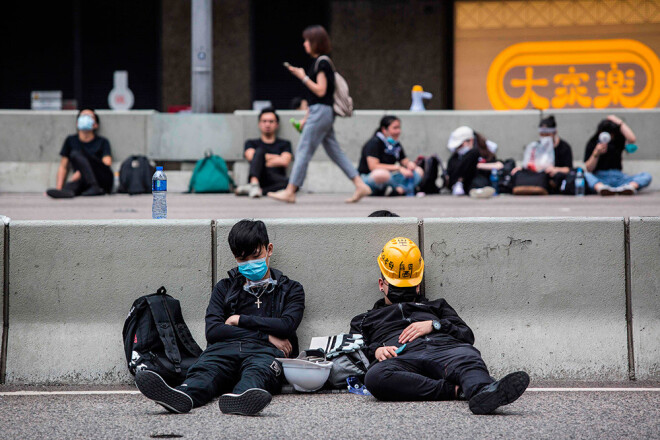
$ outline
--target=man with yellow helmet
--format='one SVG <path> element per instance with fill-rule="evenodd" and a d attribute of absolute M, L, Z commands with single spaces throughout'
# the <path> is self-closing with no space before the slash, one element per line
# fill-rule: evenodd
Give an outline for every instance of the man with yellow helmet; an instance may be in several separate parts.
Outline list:
<path fill-rule="evenodd" d="M 491 377 L 479 351 L 473 346 L 474 338 L 473 332 L 444 299 L 429 301 L 419 292 L 424 270 L 424 261 L 419 248 L 412 240 L 399 236 L 387 242 L 377 259 L 381 274 L 377 284 L 385 296 L 375 303 L 372 310 L 354 317 L 351 323 L 351 332 L 363 335 L 366 355 L 373 362 L 365 377 L 365 386 L 379 400 L 469 400 L 470 410 L 475 414 L 489 414 L 500 406 L 511 403 L 523 394 L 529 383 L 529 376 L 522 371 L 512 373 L 497 382 Z"/>

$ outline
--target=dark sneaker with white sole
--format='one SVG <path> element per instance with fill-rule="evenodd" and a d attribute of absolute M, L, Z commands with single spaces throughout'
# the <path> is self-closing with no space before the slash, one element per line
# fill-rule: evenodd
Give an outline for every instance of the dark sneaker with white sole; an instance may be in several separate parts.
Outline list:
<path fill-rule="evenodd" d="M 75 193 L 73 191 L 64 189 L 60 190 L 56 189 L 49 189 L 45 192 L 49 197 L 57 199 L 64 198 L 71 198 L 75 197 Z"/>
<path fill-rule="evenodd" d="M 233 414 L 250 416 L 255 415 L 262 411 L 271 401 L 272 397 L 270 393 L 262 389 L 256 388 L 251 388 L 240 394 L 231 394 L 233 393 L 223 394 L 219 399 L 219 407 L 222 413 L 227 414 Z"/>
<path fill-rule="evenodd" d="M 169 411 L 175 413 L 185 413 L 190 412 L 193 407 L 193 401 L 191 397 L 185 393 L 169 386 L 160 375 L 155 372 L 147 370 L 138 370 L 135 377 L 136 384 L 140 392 L 146 397 L 154 401 L 165 408 Z"/>
<path fill-rule="evenodd" d="M 469 400 L 469 408 L 476 415 L 489 414 L 496 410 L 498 407 L 512 403 L 521 396 L 529 385 L 530 379 L 526 372 L 520 371 L 509 374 L 500 380 L 490 384 L 483 388 Z"/>

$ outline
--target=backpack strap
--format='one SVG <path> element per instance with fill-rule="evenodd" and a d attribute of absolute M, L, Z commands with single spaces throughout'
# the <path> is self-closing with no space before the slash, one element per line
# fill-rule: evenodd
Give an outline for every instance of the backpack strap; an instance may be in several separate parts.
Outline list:
<path fill-rule="evenodd" d="M 173 310 L 174 329 L 177 336 L 187 351 L 192 355 L 197 357 L 203 352 L 194 339 L 183 318 L 178 300 L 166 296 L 167 301 L 171 302 L 171 307 L 168 306 L 168 309 Z"/>
<path fill-rule="evenodd" d="M 176 337 L 173 324 L 167 304 L 165 295 L 167 290 L 163 287 L 158 289 L 156 295 L 147 296 L 147 300 L 160 338 L 164 346 L 167 358 L 174 364 L 177 373 L 181 373 L 181 356 L 178 348 L 176 344 Z"/>
<path fill-rule="evenodd" d="M 336 74 L 336 69 L 331 59 L 326 55 L 322 55 L 318 57 L 315 63 L 315 71 L 318 71 L 318 66 L 320 63 L 320 61 L 325 60 L 331 65 L 331 67 Z"/>
<path fill-rule="evenodd" d="M 225 161 L 219 156 L 213 155 L 208 158 L 217 170 L 222 174 L 227 177 L 228 180 L 232 186 L 236 186 L 234 181 L 230 175 L 229 175 L 227 166 Z"/>

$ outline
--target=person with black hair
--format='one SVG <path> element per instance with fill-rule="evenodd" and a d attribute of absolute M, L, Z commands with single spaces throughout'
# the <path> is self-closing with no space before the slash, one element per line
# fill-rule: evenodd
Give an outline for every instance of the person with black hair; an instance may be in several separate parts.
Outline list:
<path fill-rule="evenodd" d="M 370 217 L 400 217 L 399 215 L 388 210 L 376 210 L 367 216 Z"/>
<path fill-rule="evenodd" d="M 333 126 L 335 117 L 333 108 L 335 85 L 335 74 L 332 62 L 328 56 L 331 49 L 330 37 L 324 27 L 319 25 L 314 25 L 306 28 L 303 32 L 303 46 L 307 54 L 313 58 L 314 62 L 307 71 L 300 67 L 287 66 L 288 70 L 303 83 L 306 89 L 305 97 L 309 105 L 306 116 L 301 120 L 302 132 L 296 152 L 297 157 L 293 165 L 289 182 L 286 188 L 280 191 L 269 193 L 268 196 L 276 200 L 289 203 L 295 203 L 297 190 L 303 185 L 306 175 L 308 166 L 318 146 L 322 144 L 327 154 L 352 182 L 356 186 L 353 195 L 345 201 L 352 204 L 371 194 L 371 190 L 362 180 L 359 174 L 338 143 Z"/>
<path fill-rule="evenodd" d="M 366 387 L 373 396 L 379 400 L 394 401 L 468 400 L 470 410 L 475 414 L 490 414 L 499 407 L 513 402 L 523 394 L 529 383 L 529 376 L 523 371 L 514 372 L 497 381 L 491 377 L 479 351 L 473 346 L 475 339 L 472 331 L 445 299 L 429 300 L 419 291 L 424 271 L 424 261 L 417 245 L 406 237 L 396 237 L 386 243 L 377 259 L 381 274 L 378 283 L 379 289 L 383 296 L 368 312 L 356 316 L 351 320 L 350 333 L 363 335 L 364 345 L 363 351 L 372 363 L 364 379 Z"/>
<path fill-rule="evenodd" d="M 283 357 L 295 357 L 298 353 L 297 329 L 303 317 L 305 295 L 301 284 L 290 279 L 271 265 L 274 245 L 270 242 L 265 224 L 261 221 L 241 220 L 232 227 L 227 241 L 238 265 L 228 272 L 228 278 L 221 279 L 214 287 L 206 313 L 206 331 L 207 347 L 189 371 L 182 385 L 172 389 L 156 372 L 143 370 L 136 373 L 136 384 L 143 395 L 175 413 L 186 413 L 209 402 L 219 396 L 219 408 L 225 414 L 256 415 L 270 403 L 272 395 L 280 392 L 283 381 L 282 365 L 274 358 Z"/>
<path fill-rule="evenodd" d="M 111 193 L 114 180 L 111 167 L 112 163 L 110 142 L 105 138 L 96 134 L 100 124 L 99 117 L 93 109 L 83 109 L 77 115 L 77 134 L 67 137 L 60 152 L 61 158 L 56 180 L 56 187 L 47 190 L 46 194 L 53 198 L 71 198 L 77 196 L 95 196 Z M 65 182 L 69 171 L 69 163 L 74 171 L 69 182 Z"/>
<path fill-rule="evenodd" d="M 514 187 L 526 181 L 535 180 L 543 182 L 543 186 L 533 187 L 528 186 L 522 191 L 518 191 L 514 188 L 514 194 L 523 194 L 527 195 L 544 194 L 548 191 L 557 192 L 555 181 L 560 181 L 573 170 L 573 156 L 571 146 L 558 136 L 556 120 L 552 114 L 540 120 L 538 129 L 539 139 L 530 143 L 526 147 L 522 166 L 513 168 L 511 172 Z M 543 155 L 539 152 L 549 152 L 553 153 L 549 155 Z M 524 171 L 524 174 L 516 176 L 519 171 Z"/>
<path fill-rule="evenodd" d="M 633 195 L 650 184 L 653 176 L 646 172 L 630 175 L 623 173 L 622 160 L 623 151 L 628 149 L 626 144 L 633 144 L 637 141 L 634 132 L 623 120 L 614 115 L 610 115 L 600 122 L 596 132 L 587 143 L 584 158 L 586 172 L 585 179 L 589 187 L 602 196 L 619 195 Z"/>
<path fill-rule="evenodd" d="M 293 157 L 290 141 L 276 137 L 279 126 L 279 116 L 274 109 L 269 107 L 261 110 L 258 119 L 258 126 L 261 134 L 259 139 L 250 139 L 245 142 L 244 151 L 244 156 L 250 164 L 249 183 L 238 187 L 235 191 L 235 195 L 247 195 L 252 198 L 257 198 L 269 192 L 279 191 L 287 186 L 288 181 L 286 171 Z"/>
<path fill-rule="evenodd" d="M 289 107 L 292 110 L 307 110 L 309 107 L 308 102 L 305 98 L 298 96 L 295 97 L 291 99 Z"/>
<path fill-rule="evenodd" d="M 424 172 L 422 168 L 417 166 L 415 162 L 408 159 L 399 140 L 401 132 L 401 122 L 397 117 L 390 115 L 381 118 L 379 126 L 370 140 L 363 146 L 358 170 L 362 179 L 372 189 L 372 195 L 386 195 L 389 189 L 400 196 L 406 193 L 407 179 L 412 179 L 414 188 L 418 186 L 423 178 Z"/>
<path fill-rule="evenodd" d="M 495 153 L 497 149 L 497 144 L 487 139 L 467 126 L 460 126 L 450 134 L 447 147 L 451 153 L 447 166 L 447 172 L 449 176 L 448 186 L 452 191 L 452 195 L 465 195 L 467 191 L 472 197 L 491 197 L 495 191 L 490 185 L 490 175 L 493 169 L 498 170 L 503 168 L 502 162 L 497 161 Z"/>

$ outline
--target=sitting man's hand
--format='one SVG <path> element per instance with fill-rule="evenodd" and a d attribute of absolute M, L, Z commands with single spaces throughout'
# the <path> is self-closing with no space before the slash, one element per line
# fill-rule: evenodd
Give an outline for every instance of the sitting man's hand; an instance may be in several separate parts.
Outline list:
<path fill-rule="evenodd" d="M 284 353 L 287 358 L 290 355 L 292 350 L 292 346 L 288 339 L 281 339 L 276 337 L 272 335 L 268 335 L 268 339 L 271 344 Z"/>
<path fill-rule="evenodd" d="M 402 175 L 406 178 L 410 178 L 414 176 L 414 175 L 413 171 L 403 166 L 400 166 L 399 170 Z"/>
<path fill-rule="evenodd" d="M 394 357 L 398 357 L 397 356 L 396 352 L 397 348 L 396 346 L 387 346 L 385 347 L 380 347 L 376 350 L 375 355 L 376 359 L 379 361 L 383 361 L 387 359 Z"/>
<path fill-rule="evenodd" d="M 229 317 L 225 322 L 226 325 L 238 326 L 240 317 L 240 315 L 233 315 Z"/>
<path fill-rule="evenodd" d="M 520 167 L 517 167 L 513 168 L 510 174 L 511 174 L 511 176 L 515 175 L 518 172 L 522 170 L 522 168 Z"/>
<path fill-rule="evenodd" d="M 399 338 L 399 343 L 404 344 L 413 341 L 419 337 L 424 336 L 432 332 L 432 320 L 417 322 L 413 323 L 404 329 Z"/>
<path fill-rule="evenodd" d="M 552 166 L 549 167 L 545 169 L 545 173 L 549 175 L 550 177 L 554 177 L 557 173 L 558 171 L 556 167 Z"/>

